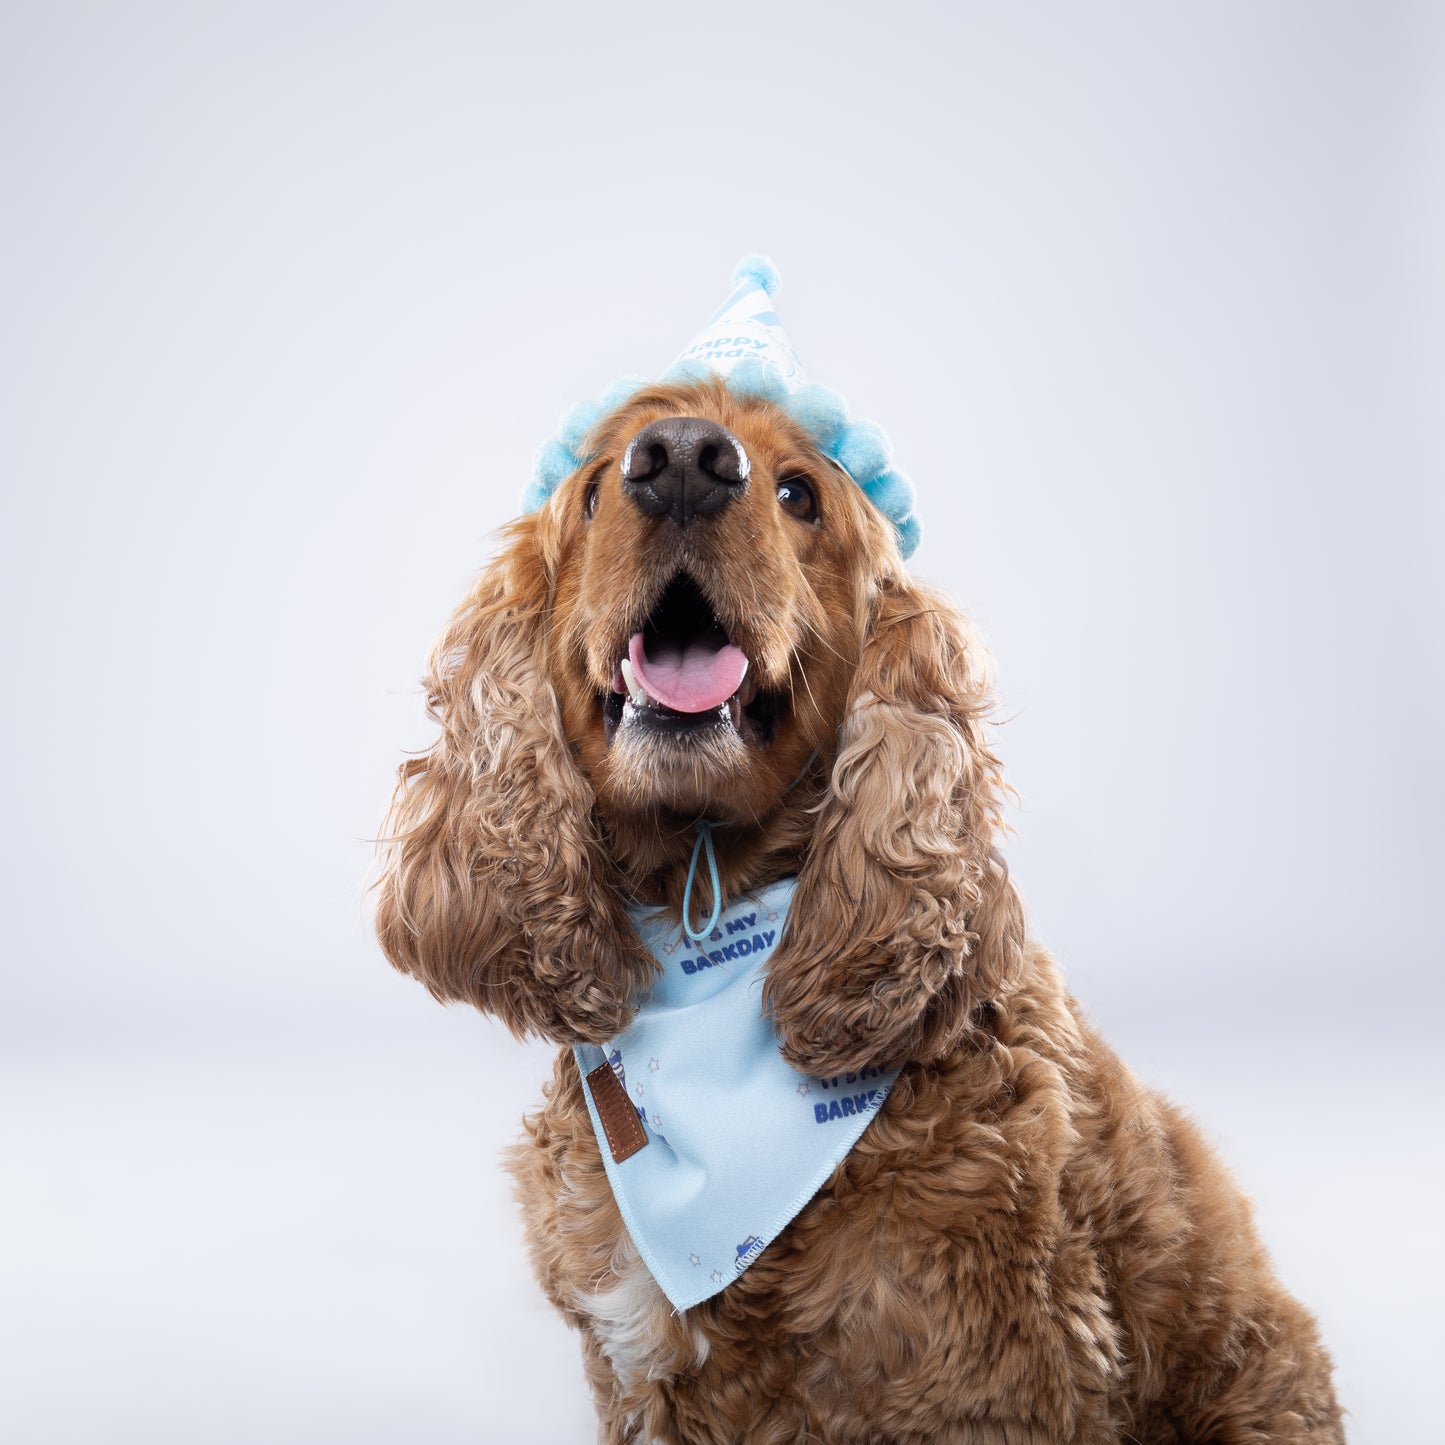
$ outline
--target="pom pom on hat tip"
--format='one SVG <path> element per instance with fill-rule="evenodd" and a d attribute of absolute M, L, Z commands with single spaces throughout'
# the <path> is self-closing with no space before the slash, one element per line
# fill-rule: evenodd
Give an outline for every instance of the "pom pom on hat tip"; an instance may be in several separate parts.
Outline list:
<path fill-rule="evenodd" d="M 910 514 L 894 522 L 900 553 L 905 560 L 910 559 L 921 541 L 922 528 L 916 517 Z"/>
<path fill-rule="evenodd" d="M 735 288 L 750 280 L 754 282 L 770 297 L 775 296 L 781 284 L 779 272 L 768 256 L 754 253 L 743 257 L 733 269 L 731 283 Z"/>

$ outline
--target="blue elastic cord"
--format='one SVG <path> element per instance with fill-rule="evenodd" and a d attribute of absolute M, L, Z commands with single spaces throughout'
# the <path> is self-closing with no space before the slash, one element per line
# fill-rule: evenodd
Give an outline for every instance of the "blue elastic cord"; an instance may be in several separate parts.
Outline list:
<path fill-rule="evenodd" d="M 710 937 L 717 925 L 723 907 L 719 877 L 711 826 L 706 820 L 699 820 L 696 825 L 698 835 L 691 857 L 685 888 L 682 913 L 683 928 L 687 936 L 693 943 L 698 944 Z M 699 931 L 695 931 L 690 922 L 690 900 L 700 851 L 705 845 L 712 892 L 712 912 L 705 926 Z"/>
<path fill-rule="evenodd" d="M 710 937 L 717 925 L 723 906 L 718 868 L 712 834 L 712 826 L 707 820 L 699 819 L 696 824 L 697 837 L 691 857 L 685 887 L 682 912 L 683 929 L 690 941 L 699 944 Z M 713 899 L 712 913 L 702 930 L 694 930 L 690 921 L 690 900 L 700 852 L 705 846 Z M 819 750 L 815 749 L 804 764 L 802 769 L 784 791 L 784 796 L 801 781 L 819 755 Z"/>

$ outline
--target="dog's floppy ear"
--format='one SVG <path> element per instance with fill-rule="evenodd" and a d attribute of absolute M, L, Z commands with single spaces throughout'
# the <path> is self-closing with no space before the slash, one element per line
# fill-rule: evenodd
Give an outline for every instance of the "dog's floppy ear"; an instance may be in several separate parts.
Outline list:
<path fill-rule="evenodd" d="M 630 924 L 596 830 L 591 786 L 573 762 L 544 662 L 547 574 L 535 514 L 512 525 L 510 545 L 483 575 L 432 650 L 427 679 L 430 711 L 442 728 L 430 752 L 403 764 L 385 828 L 376 923 L 381 944 L 394 966 L 422 981 L 437 998 L 469 1002 L 506 1023 L 519 1037 L 533 1032 L 558 1042 L 607 1040 L 627 1024 L 629 996 L 653 969 Z"/>
<path fill-rule="evenodd" d="M 944 596 L 899 577 L 886 578 L 877 590 L 841 733 L 830 793 L 823 803 L 777 955 L 770 966 L 765 995 L 787 1060 L 813 1076 L 943 1056 L 970 1026 L 973 1010 L 994 992 L 1020 960 L 1025 934 L 1021 907 L 992 841 L 1001 821 L 1003 783 L 983 733 L 992 703 L 986 654 L 965 620 Z"/>

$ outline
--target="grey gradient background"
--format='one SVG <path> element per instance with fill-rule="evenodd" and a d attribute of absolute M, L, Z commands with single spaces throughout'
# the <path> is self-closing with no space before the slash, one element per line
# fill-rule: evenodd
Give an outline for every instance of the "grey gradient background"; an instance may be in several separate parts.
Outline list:
<path fill-rule="evenodd" d="M 568 6 L 54 4 L 0 11 L 0 346 L 3 350 L 3 1006 L 0 1045 L 0 1437 L 17 1442 L 565 1442 L 592 1435 L 575 1344 L 530 1283 L 499 1158 L 549 1063 L 474 1014 L 443 1010 L 385 966 L 367 932 L 362 880 L 396 761 L 430 739 L 416 683 L 427 646 L 487 555 L 558 412 L 626 372 L 661 370 L 722 297 L 736 256 L 765 249 L 784 272 L 779 308 L 808 369 L 887 427 L 920 489 L 927 536 L 913 564 L 972 610 L 1000 660 L 1003 753 L 1020 796 L 1010 856 L 1039 932 L 1122 1055 L 1192 1109 L 1250 1190 L 1284 1278 L 1321 1316 L 1357 1443 L 1437 1440 L 1441 1294 L 1441 594 L 1445 27 L 1440 6 L 1391 4 Z"/>

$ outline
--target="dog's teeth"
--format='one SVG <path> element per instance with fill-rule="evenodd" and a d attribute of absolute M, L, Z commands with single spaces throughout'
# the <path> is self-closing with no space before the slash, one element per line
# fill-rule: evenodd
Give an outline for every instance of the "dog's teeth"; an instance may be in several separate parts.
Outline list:
<path fill-rule="evenodd" d="M 630 659 L 623 659 L 619 665 L 622 676 L 634 705 L 641 707 L 650 705 L 653 701 L 636 680 Z"/>

